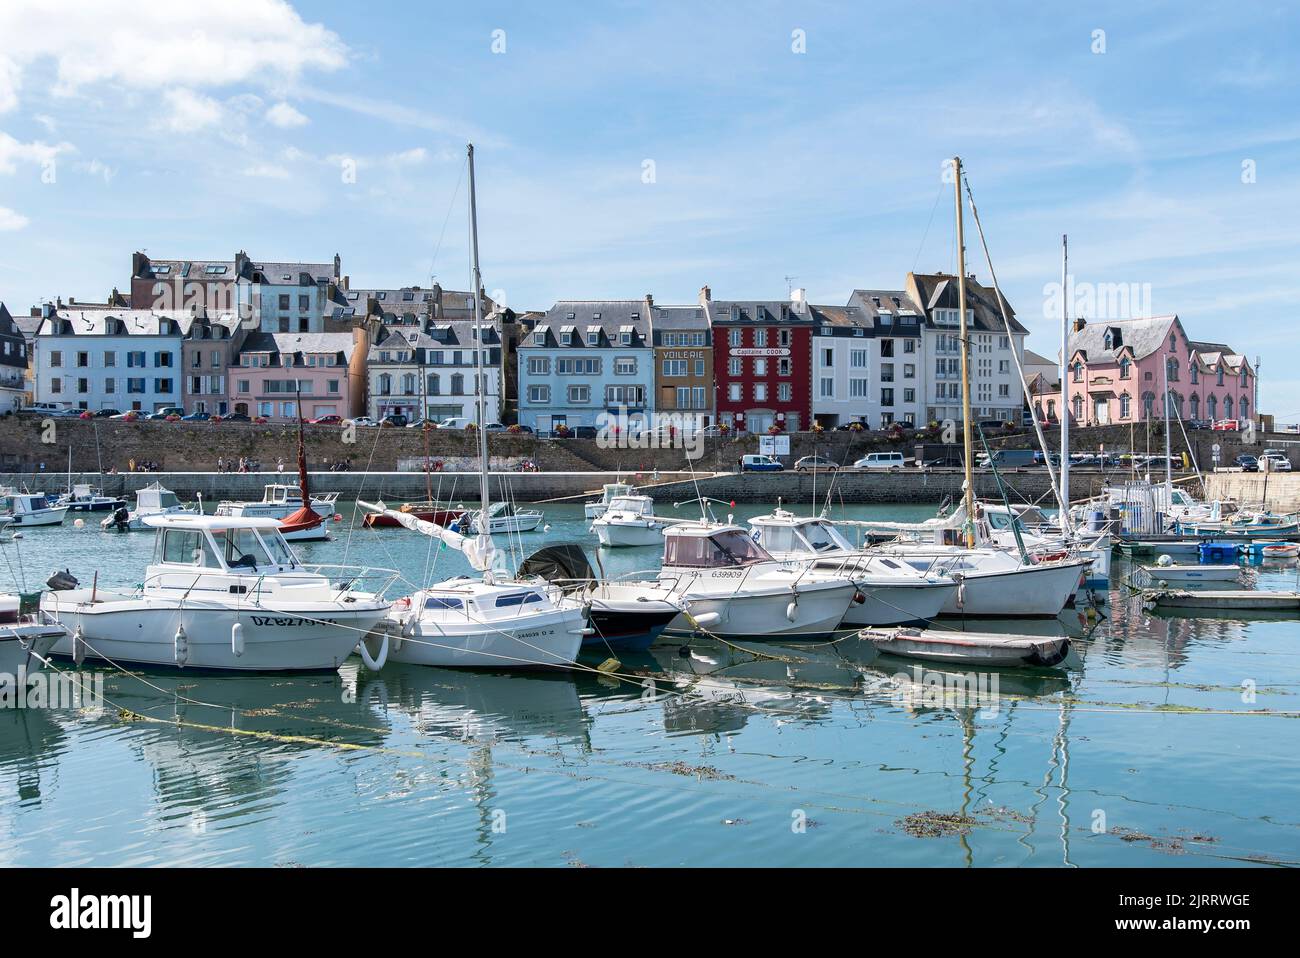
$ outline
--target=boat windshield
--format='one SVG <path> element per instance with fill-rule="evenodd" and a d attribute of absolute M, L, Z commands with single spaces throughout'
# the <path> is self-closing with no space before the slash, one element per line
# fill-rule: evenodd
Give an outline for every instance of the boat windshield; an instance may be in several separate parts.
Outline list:
<path fill-rule="evenodd" d="M 817 553 L 823 553 L 840 550 L 852 550 L 852 546 L 835 528 L 824 522 L 819 521 L 802 526 L 801 530 L 808 542 Z"/>
<path fill-rule="evenodd" d="M 647 514 L 649 503 L 638 498 L 620 497 L 614 499 L 609 506 L 609 512 L 617 512 L 621 511 L 640 515 Z"/>
<path fill-rule="evenodd" d="M 754 562 L 771 560 L 771 556 L 760 546 L 742 532 L 733 529 L 719 532 L 707 537 L 701 536 L 675 535 L 666 537 L 663 564 L 667 566 L 700 567 L 713 567 L 746 565 Z"/>
<path fill-rule="evenodd" d="M 213 537 L 223 554 L 227 568 L 254 568 L 271 565 L 272 561 L 261 541 L 252 529 L 213 530 Z"/>
<path fill-rule="evenodd" d="M 271 557 L 272 564 L 287 566 L 295 565 L 295 556 L 279 531 L 275 529 L 264 529 L 260 537 Z"/>
<path fill-rule="evenodd" d="M 221 565 L 206 537 L 199 530 L 173 529 L 165 529 L 161 537 L 161 562 L 169 564 L 194 566 L 221 569 Z"/>

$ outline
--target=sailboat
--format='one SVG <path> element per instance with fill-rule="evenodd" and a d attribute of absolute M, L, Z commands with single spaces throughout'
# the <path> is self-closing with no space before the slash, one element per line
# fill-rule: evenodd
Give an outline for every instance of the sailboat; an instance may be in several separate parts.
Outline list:
<path fill-rule="evenodd" d="M 519 580 L 499 573 L 498 556 L 489 528 L 481 528 L 473 538 L 413 514 L 358 501 L 358 506 L 415 532 L 435 538 L 462 554 L 479 577 L 461 576 L 430 584 L 395 602 L 386 622 L 392 640 L 389 657 L 395 662 L 442 667 L 514 668 L 569 667 L 576 661 L 587 627 L 587 607 L 581 600 L 568 596 L 560 586 L 537 580 Z M 473 144 L 467 148 L 475 336 L 481 342 L 482 302 L 478 248 Z M 488 446 L 485 389 L 479 388 L 477 402 L 479 451 L 480 513 L 491 517 Z M 475 349 L 476 377 L 482 382 L 483 349 Z"/>
<path fill-rule="evenodd" d="M 67 628 L 40 613 L 38 600 L 28 596 L 0 593 L 0 676 L 18 676 L 22 672 L 32 674 L 44 668 L 45 659 L 59 639 L 67 635 Z"/>
<path fill-rule="evenodd" d="M 296 405 L 297 413 L 297 462 L 299 481 L 300 508 L 283 518 L 279 527 L 281 535 L 288 541 L 325 541 L 331 537 L 320 512 L 315 508 L 310 494 L 305 452 L 301 406 L 301 396 L 299 391 Z"/>

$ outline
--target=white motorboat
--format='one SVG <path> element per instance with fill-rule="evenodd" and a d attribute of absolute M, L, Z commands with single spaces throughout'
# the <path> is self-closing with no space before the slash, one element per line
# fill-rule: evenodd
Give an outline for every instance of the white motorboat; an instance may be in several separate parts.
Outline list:
<path fill-rule="evenodd" d="M 998 503 L 980 502 L 980 539 L 1009 551 L 1021 546 L 1038 558 L 1075 552 L 1092 560 L 1084 581 L 1085 589 L 1103 591 L 1109 589 L 1112 552 L 1112 537 L 1104 521 L 1089 521 L 1089 525 L 1076 525 L 1067 533 L 1036 506 L 1026 504 L 1008 505 Z"/>
<path fill-rule="evenodd" d="M 303 508 L 304 503 L 298 486 L 283 484 L 269 484 L 264 487 L 264 498 L 258 502 L 223 501 L 218 504 L 215 515 L 236 517 L 284 519 Z M 327 518 L 336 513 L 336 502 L 339 496 L 337 491 L 320 495 L 311 495 L 310 500 L 311 509 L 320 517 Z"/>
<path fill-rule="evenodd" d="M 450 667 L 507 668 L 567 667 L 576 661 L 586 630 L 587 609 L 584 603 L 566 595 L 561 587 L 538 580 L 514 580 L 497 567 L 498 555 L 491 534 L 496 531 L 524 531 L 519 514 L 507 503 L 491 504 L 489 491 L 487 429 L 479 429 L 480 509 L 468 526 L 476 534 L 474 538 L 461 534 L 459 522 L 454 530 L 411 514 L 357 501 L 360 508 L 380 514 L 406 528 L 437 539 L 462 554 L 480 578 L 462 576 L 431 584 L 398 601 L 389 612 L 386 625 L 395 638 L 390 654 L 395 662 Z M 475 200 L 474 151 L 471 144 L 467 151 L 469 189 L 474 327 L 476 339 L 482 328 L 481 274 L 479 268 Z M 477 422 L 487 422 L 484 390 L 478 391 Z M 482 377 L 483 350 L 475 350 L 476 376 Z M 528 529 L 541 523 L 541 513 L 530 513 Z M 495 527 L 498 518 L 504 521 L 500 530 Z"/>
<path fill-rule="evenodd" d="M 592 520 L 602 515 L 615 498 L 634 494 L 636 488 L 628 483 L 617 482 L 603 484 L 601 498 L 584 504 L 585 519 Z"/>
<path fill-rule="evenodd" d="M 303 565 L 278 532 L 278 519 L 225 516 L 154 515 L 143 521 L 156 531 L 154 561 L 146 568 L 143 583 L 131 592 L 94 587 L 52 591 L 42 597 L 41 608 L 74 633 L 57 644 L 55 652 L 79 660 L 98 657 L 117 663 L 167 667 L 248 671 L 335 670 L 382 619 L 391 605 L 381 593 L 398 575 L 392 570 Z M 378 647 L 373 657 L 362 642 L 363 657 L 383 659 L 387 650 L 386 638 L 374 637 Z M 379 582 L 374 591 L 360 591 L 361 584 Z"/>
<path fill-rule="evenodd" d="M 38 601 L 33 600 L 29 608 L 27 598 L 19 595 L 0 594 L 0 676 L 17 676 L 22 672 L 33 674 L 44 667 L 44 661 L 59 639 L 68 633 L 61 624 L 41 614 Z"/>
<path fill-rule="evenodd" d="M 644 495 L 626 495 L 613 498 L 602 514 L 592 522 L 592 528 L 596 533 L 601 545 L 608 547 L 637 547 L 658 545 L 662 542 L 663 530 L 668 526 L 681 520 L 657 517 L 654 512 L 654 499 Z"/>
<path fill-rule="evenodd" d="M 1200 582 L 1215 582 L 1236 581 L 1241 573 L 1241 567 L 1237 565 L 1178 564 L 1169 560 L 1141 566 L 1141 575 L 1147 585 L 1162 588 L 1169 586 L 1193 584 Z"/>
<path fill-rule="evenodd" d="M 677 523 L 664 531 L 664 557 L 657 581 L 670 585 L 674 593 L 686 601 L 689 609 L 670 623 L 668 631 L 688 634 L 701 627 L 714 634 L 727 637 L 768 638 L 810 638 L 830 635 L 840 625 L 859 590 L 849 578 L 812 571 L 806 563 L 779 562 L 736 525 L 702 520 Z"/>
<path fill-rule="evenodd" d="M 512 504 L 507 502 L 491 503 L 487 510 L 488 517 L 487 530 L 483 529 L 483 510 L 473 511 L 468 520 L 468 532 L 475 534 L 507 534 L 533 531 L 541 524 L 544 517 L 540 510 L 518 509 Z"/>
<path fill-rule="evenodd" d="M 54 503 L 57 506 L 67 506 L 71 512 L 111 512 L 126 506 L 126 501 L 120 498 L 103 495 L 102 490 L 94 489 L 89 483 L 77 483 Z"/>
<path fill-rule="evenodd" d="M 21 493 L 11 490 L 2 496 L 10 501 L 10 507 L 0 514 L 9 517 L 12 521 L 12 525 L 25 527 L 61 525 L 70 507 L 52 505 L 45 495 L 37 493 Z"/>
<path fill-rule="evenodd" d="M 895 536 L 877 546 L 879 552 L 898 558 L 926 574 L 945 573 L 958 580 L 958 590 L 944 605 L 943 614 L 996 617 L 1056 617 L 1076 595 L 1093 560 L 1065 553 L 1062 558 L 1046 557 L 1004 549 L 993 544 L 983 544 L 980 536 L 988 527 L 977 521 L 967 528 L 965 507 L 960 504 L 951 515 L 914 523 L 849 520 L 836 523 L 861 527 L 874 537 Z M 963 543 L 969 533 L 977 545 L 968 549 Z"/>
<path fill-rule="evenodd" d="M 843 576 L 854 582 L 864 601 L 851 604 L 844 620 L 847 625 L 888 625 L 928 622 L 938 616 L 955 595 L 958 585 L 947 573 L 929 574 L 921 572 L 899 559 L 855 548 L 826 518 L 796 515 L 779 508 L 770 514 L 750 519 L 753 539 L 776 559 L 809 562 L 813 570 L 823 574 Z"/>
<path fill-rule="evenodd" d="M 199 515 L 197 507 L 181 503 L 176 494 L 155 481 L 149 485 L 136 491 L 136 506 L 134 510 L 124 511 L 124 507 L 116 510 L 114 514 L 101 520 L 101 527 L 106 530 L 127 531 L 143 531 L 148 529 L 144 521 L 145 517 L 157 515 Z"/>

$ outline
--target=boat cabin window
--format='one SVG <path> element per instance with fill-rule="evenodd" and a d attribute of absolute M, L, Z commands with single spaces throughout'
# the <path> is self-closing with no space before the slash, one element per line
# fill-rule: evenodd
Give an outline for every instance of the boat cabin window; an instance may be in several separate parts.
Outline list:
<path fill-rule="evenodd" d="M 424 605 L 425 609 L 440 610 L 454 610 L 458 611 L 464 608 L 464 604 L 461 598 L 445 596 L 427 596 Z"/>
<path fill-rule="evenodd" d="M 646 513 L 646 508 L 648 504 L 642 500 L 632 498 L 620 497 L 614 499 L 609 506 L 610 512 L 627 512 L 640 515 Z"/>
<path fill-rule="evenodd" d="M 535 592 L 527 592 L 525 593 L 514 593 L 501 596 L 497 598 L 495 604 L 498 608 L 502 607 L 519 606 L 526 604 L 537 603 L 542 601 L 541 595 Z"/>
<path fill-rule="evenodd" d="M 664 565 L 691 567 L 714 567 L 746 565 L 753 562 L 770 560 L 772 556 L 748 536 L 738 530 L 726 530 L 707 537 L 679 535 L 669 536 L 665 539 Z"/>
<path fill-rule="evenodd" d="M 804 544 L 795 536 L 793 528 L 788 526 L 759 526 L 756 540 L 770 553 L 776 554 L 805 551 Z"/>
<path fill-rule="evenodd" d="M 809 543 L 816 552 L 822 553 L 839 549 L 851 549 L 852 547 L 833 527 L 826 523 L 816 522 L 802 526 L 801 530 Z"/>
<path fill-rule="evenodd" d="M 270 556 L 273 564 L 284 566 L 295 565 L 295 557 L 281 534 L 278 530 L 267 529 L 263 531 L 260 537 Z"/>
<path fill-rule="evenodd" d="M 220 564 L 213 552 L 211 546 L 201 532 L 197 530 L 168 529 L 163 531 L 162 544 L 162 563 L 220 568 Z"/>
<path fill-rule="evenodd" d="M 213 537 L 224 556 L 226 567 L 231 568 L 255 568 L 272 564 L 270 557 L 252 529 L 237 529 L 213 530 Z"/>

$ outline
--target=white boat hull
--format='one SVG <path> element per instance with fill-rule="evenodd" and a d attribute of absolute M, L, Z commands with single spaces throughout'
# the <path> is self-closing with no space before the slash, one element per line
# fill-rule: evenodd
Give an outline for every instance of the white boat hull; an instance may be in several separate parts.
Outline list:
<path fill-rule="evenodd" d="M 691 620 L 707 619 L 702 624 L 706 631 L 719 636 L 742 638 L 791 637 L 814 638 L 828 635 L 836 630 L 843 621 L 857 588 L 851 581 L 844 580 L 840 583 L 800 587 L 797 603 L 792 589 L 767 588 L 761 592 L 704 592 L 688 584 L 678 592 L 688 603 L 688 610 L 670 623 L 666 631 L 678 633 L 693 633 L 696 627 Z"/>
<path fill-rule="evenodd" d="M 535 530 L 542 523 L 542 516 L 515 516 L 489 519 L 489 530 L 491 534 L 506 534 L 527 532 Z M 471 531 L 476 534 L 482 534 L 481 523 L 477 518 L 471 523 Z"/>
<path fill-rule="evenodd" d="M 656 523 L 610 523 L 596 522 L 594 527 L 601 545 L 608 547 L 632 547 L 661 546 L 663 542 L 662 526 Z"/>
<path fill-rule="evenodd" d="M 856 584 L 865 601 L 851 603 L 844 618 L 844 625 L 866 626 L 873 625 L 897 625 L 928 622 L 940 615 L 947 604 L 954 599 L 957 588 L 955 583 L 924 583 L 915 585 L 878 584 L 860 581 Z"/>
<path fill-rule="evenodd" d="M 0 625 L 0 675 L 17 676 L 21 668 L 28 674 L 32 674 L 44 668 L 44 657 L 50 653 L 60 638 L 66 634 L 61 626 L 10 623 Z"/>
<path fill-rule="evenodd" d="M 1162 566 L 1143 566 L 1143 572 L 1154 583 L 1162 583 L 1170 585 L 1203 582 L 1236 581 L 1242 571 L 1238 565 L 1184 565 Z"/>
<path fill-rule="evenodd" d="M 520 621 L 497 620 L 487 623 L 467 619 L 454 623 L 409 618 L 395 611 L 390 614 L 385 623 L 390 635 L 389 661 L 405 664 L 457 668 L 569 667 L 576 661 L 583 639 L 585 616 L 580 606 L 520 617 Z"/>
<path fill-rule="evenodd" d="M 68 511 L 68 507 L 56 507 L 33 512 L 16 514 L 12 517 L 14 526 L 28 527 L 58 525 L 62 524 Z"/>
<path fill-rule="evenodd" d="M 389 605 L 385 602 L 360 600 L 323 609 L 319 603 L 303 604 L 286 603 L 280 608 L 249 605 L 238 610 L 226 605 L 205 605 L 202 599 L 178 599 L 119 594 L 99 590 L 94 605 L 90 604 L 90 589 L 46 593 L 41 607 L 55 617 L 71 632 L 56 644 L 54 654 L 76 658 L 75 633 L 81 628 L 86 660 L 101 658 L 122 664 L 238 671 L 311 671 L 336 669 L 352 653 L 361 637 L 382 619 Z M 188 656 L 178 655 L 176 634 L 180 625 L 185 629 Z M 241 627 L 243 652 L 237 655 L 231 629 L 237 621 Z"/>
<path fill-rule="evenodd" d="M 907 629 L 881 630 L 866 629 L 859 637 L 871 642 L 882 652 L 902 657 L 947 663 L 955 663 L 988 667 L 1053 666 L 1064 660 L 1070 649 L 1069 638 L 1044 638 L 996 634 Z"/>
<path fill-rule="evenodd" d="M 1075 596 L 1085 574 L 1086 563 L 1076 562 L 1043 563 L 989 571 L 961 569 L 962 580 L 952 596 L 943 607 L 944 615 L 999 617 L 1056 617 Z M 942 555 L 904 553 L 899 557 L 921 571 L 944 567 L 946 557 Z"/>

